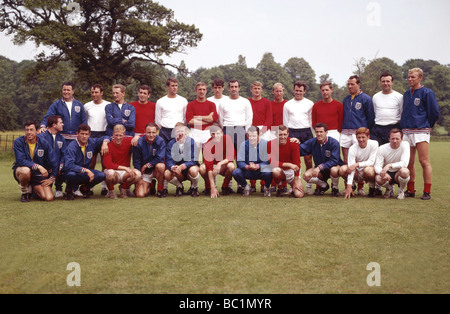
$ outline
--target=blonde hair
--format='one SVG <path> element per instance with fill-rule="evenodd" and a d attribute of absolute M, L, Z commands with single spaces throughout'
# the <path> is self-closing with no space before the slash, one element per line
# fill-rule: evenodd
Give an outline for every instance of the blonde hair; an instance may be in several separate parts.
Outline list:
<path fill-rule="evenodd" d="M 115 84 L 117 85 L 113 85 L 113 89 L 119 88 L 120 89 L 122 93 L 125 92 L 125 88 L 126 89 L 124 85 L 120 84 Z"/>
<path fill-rule="evenodd" d="M 273 91 L 276 89 L 274 88 L 280 87 L 284 90 L 285 88 L 283 84 L 278 82 L 274 84 L 272 90 Z"/>
<path fill-rule="evenodd" d="M 262 83 L 258 81 L 254 81 L 251 85 L 251 88 L 253 88 L 253 86 L 258 86 L 262 88 L 263 86 L 263 84 Z"/>
<path fill-rule="evenodd" d="M 411 72 L 417 72 L 422 78 L 423 76 L 423 70 L 420 68 L 414 68 L 409 70 L 409 74 L 413 73 Z"/>
<path fill-rule="evenodd" d="M 119 132 L 124 133 L 126 132 L 126 129 L 122 124 L 118 124 L 114 126 L 113 133 Z"/>

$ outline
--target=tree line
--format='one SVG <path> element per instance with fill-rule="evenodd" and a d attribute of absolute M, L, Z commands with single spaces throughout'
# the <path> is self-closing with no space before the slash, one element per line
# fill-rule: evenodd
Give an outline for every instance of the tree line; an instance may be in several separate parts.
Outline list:
<path fill-rule="evenodd" d="M 315 72 L 306 60 L 296 57 L 289 59 L 284 65 L 277 63 L 271 53 L 265 53 L 255 68 L 248 67 L 244 56 L 240 55 L 236 63 L 208 68 L 201 68 L 190 72 L 182 61 L 176 73 L 164 66 L 141 60 L 133 66 L 136 75 L 116 80 L 112 83 L 122 83 L 127 87 L 126 98 L 128 102 L 137 100 L 137 92 L 141 84 L 149 84 L 152 90 L 151 100 L 155 101 L 166 94 L 165 82 L 168 77 L 176 77 L 179 81 L 179 94 L 193 101 L 196 97 L 194 89 L 197 82 L 202 81 L 209 84 L 216 78 L 221 78 L 226 82 L 236 78 L 241 84 L 241 96 L 251 98 L 250 86 L 253 81 L 261 81 L 264 86 L 263 97 L 273 100 L 272 87 L 277 81 L 285 85 L 285 99 L 293 98 L 292 87 L 294 82 L 301 80 L 306 82 L 308 89 L 306 97 L 315 102 L 321 99 L 319 85 L 324 81 L 332 81 L 334 88 L 333 98 L 341 101 L 348 93 L 346 86 L 338 86 L 328 74 L 320 75 L 317 81 Z M 19 129 L 25 121 L 31 119 L 40 120 L 45 114 L 50 104 L 61 97 L 61 86 L 62 82 L 76 79 L 77 69 L 68 61 L 61 62 L 53 69 L 39 69 L 39 62 L 27 60 L 18 62 L 0 56 L 0 74 L 2 78 L 0 82 L 0 131 Z M 403 94 L 409 87 L 407 80 L 408 68 L 419 67 L 424 70 L 423 85 L 432 89 L 436 94 L 440 109 L 441 116 L 434 130 L 435 134 L 450 135 L 450 67 L 433 60 L 410 59 L 401 66 L 388 58 L 380 58 L 368 61 L 362 58 L 355 62 L 355 73 L 361 77 L 361 89 L 371 97 L 381 89 L 379 78 L 380 74 L 385 71 L 392 73 L 395 79 L 394 89 Z M 90 84 L 86 81 L 74 81 L 77 85 L 75 97 L 83 103 L 90 101 Z M 105 99 L 112 100 L 111 86 L 105 86 Z M 210 88 L 208 96 L 213 95 Z"/>

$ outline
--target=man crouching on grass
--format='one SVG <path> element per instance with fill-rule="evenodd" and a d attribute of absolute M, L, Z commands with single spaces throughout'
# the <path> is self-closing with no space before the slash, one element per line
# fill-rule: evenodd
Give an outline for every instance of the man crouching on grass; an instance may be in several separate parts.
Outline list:
<path fill-rule="evenodd" d="M 130 168 L 130 164 L 132 144 L 131 144 L 133 137 L 125 137 L 126 128 L 122 125 L 116 125 L 113 130 L 113 140 L 108 145 L 108 154 L 104 155 L 102 162 L 105 169 L 104 172 L 106 176 L 105 180 L 108 188 L 108 193 L 105 198 L 117 199 L 117 196 L 114 190 L 114 186 L 119 183 L 121 184 L 119 188 L 121 198 L 126 198 L 133 195 L 129 187 L 139 182 L 141 178 L 141 174 L 139 170 Z"/>
<path fill-rule="evenodd" d="M 83 195 L 83 198 L 88 198 L 91 194 L 90 189 L 99 183 L 105 180 L 105 174 L 102 172 L 94 169 L 90 169 L 94 153 L 101 145 L 101 154 L 104 155 L 108 152 L 109 137 L 106 136 L 101 138 L 94 139 L 90 138 L 91 132 L 90 126 L 86 124 L 79 124 L 77 131 L 77 139 L 69 144 L 66 151 L 64 168 L 64 172 L 66 176 L 66 200 L 74 200 L 73 190 L 73 186 L 80 185 L 80 190 Z"/>
<path fill-rule="evenodd" d="M 375 164 L 376 182 L 381 186 L 386 188 L 384 198 L 388 198 L 392 197 L 393 188 L 393 184 L 397 183 L 399 184 L 398 199 L 405 199 L 405 194 L 404 192 L 410 179 L 410 172 L 408 168 L 410 157 L 410 150 L 408 142 L 402 141 L 403 135 L 402 131 L 399 129 L 392 129 L 389 134 L 389 143 L 380 146 L 378 150 Z"/>
<path fill-rule="evenodd" d="M 37 133 L 37 123 L 30 121 L 25 124 L 25 136 L 17 138 L 14 142 L 15 161 L 13 167 L 14 177 L 19 184 L 22 192 L 21 202 L 29 202 L 33 190 L 41 200 L 52 201 L 54 197 L 52 190 L 52 185 L 55 180 L 59 170 L 59 162 L 51 146 L 42 138 L 38 138 Z"/>

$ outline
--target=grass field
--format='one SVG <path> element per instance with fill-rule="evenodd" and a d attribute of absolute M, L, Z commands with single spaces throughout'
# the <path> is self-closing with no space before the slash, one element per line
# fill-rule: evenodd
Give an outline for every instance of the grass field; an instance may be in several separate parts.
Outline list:
<path fill-rule="evenodd" d="M 367 293 L 391 294 L 436 293 L 450 293 L 449 223 L 450 209 L 449 160 L 450 142 L 434 142 L 430 148 L 434 173 L 431 201 L 422 201 L 418 198 L 404 200 L 358 197 L 348 200 L 332 198 L 329 193 L 322 197 L 288 198 L 264 198 L 258 193 L 247 198 L 237 195 L 212 200 L 204 196 L 194 199 L 188 196 L 176 198 L 170 195 L 165 199 L 150 197 L 145 199 L 107 200 L 100 196 L 98 186 L 93 200 L 76 199 L 72 202 L 59 200 L 49 203 L 34 201 L 26 205 L 19 202 L 20 190 L 12 176 L 11 162 L 0 161 L 0 186 L 2 193 L 0 208 L 0 293 L 141 293 L 160 294 L 173 293 L 240 294 Z M 70 262 L 77 262 L 81 269 L 81 287 L 69 287 L 65 280 L 72 271 L 66 269 Z M 372 270 L 365 269 L 371 261 L 380 264 L 381 286 L 370 287 L 366 281 Z M 420 195 L 423 185 L 419 165 L 416 187 Z"/>

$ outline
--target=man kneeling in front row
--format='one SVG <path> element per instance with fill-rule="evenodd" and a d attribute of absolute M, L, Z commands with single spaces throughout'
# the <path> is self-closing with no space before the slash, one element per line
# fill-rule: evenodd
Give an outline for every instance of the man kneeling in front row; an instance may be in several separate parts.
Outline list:
<path fill-rule="evenodd" d="M 288 135 L 290 130 L 285 126 L 281 124 L 278 128 L 278 139 L 275 139 L 269 142 L 268 147 L 269 155 L 272 167 L 272 177 L 278 187 L 281 182 L 285 181 L 292 186 L 292 195 L 297 198 L 301 198 L 305 195 L 300 176 L 300 156 L 299 147 L 297 142 L 292 142 Z M 276 197 L 281 197 L 284 191 L 282 189 L 278 188 Z"/>
<path fill-rule="evenodd" d="M 393 188 L 393 184 L 397 183 L 399 184 L 398 199 L 405 199 L 404 191 L 410 179 L 410 173 L 408 167 L 410 156 L 410 150 L 409 145 L 406 141 L 402 141 L 403 135 L 402 131 L 399 129 L 392 129 L 389 134 L 389 143 L 383 145 L 379 147 L 375 164 L 376 182 L 381 186 L 386 188 L 384 198 L 388 198 L 392 197 Z"/>
<path fill-rule="evenodd" d="M 141 174 L 139 170 L 130 168 L 130 163 L 132 146 L 131 142 L 133 138 L 131 137 L 125 137 L 126 128 L 122 125 L 119 124 L 113 127 L 113 140 L 108 145 L 109 152 L 102 158 L 103 165 L 105 169 L 104 172 L 106 176 L 105 180 L 108 188 L 108 193 L 105 198 L 117 199 L 117 196 L 114 190 L 114 186 L 117 184 L 121 184 L 119 188 L 121 198 L 126 198 L 133 195 L 130 189 L 131 186 L 139 182 L 141 178 Z"/>

